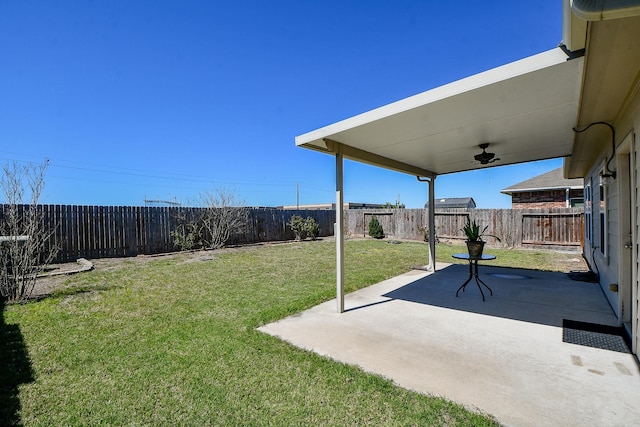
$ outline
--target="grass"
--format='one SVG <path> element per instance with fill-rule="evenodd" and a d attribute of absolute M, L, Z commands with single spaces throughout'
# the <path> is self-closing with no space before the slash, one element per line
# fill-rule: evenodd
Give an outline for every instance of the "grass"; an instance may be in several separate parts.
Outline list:
<path fill-rule="evenodd" d="M 259 326 L 335 297 L 334 244 L 322 241 L 208 252 L 209 260 L 188 255 L 157 258 L 151 261 L 128 260 L 112 268 L 101 269 L 71 277 L 62 292 L 41 301 L 5 307 L 0 337 L 14 344 L 0 352 L 0 401 L 4 402 L 0 424 L 47 425 L 421 425 L 495 425 L 494 421 L 451 402 L 403 390 L 386 379 L 299 349 L 255 330 Z M 352 291 L 406 271 L 412 266 L 427 263 L 427 245 L 420 243 L 389 244 L 378 240 L 346 241 L 346 291 Z M 460 252 L 461 247 L 438 246 L 440 260 L 451 261 L 450 251 Z"/>
<path fill-rule="evenodd" d="M 571 270 L 585 270 L 588 269 L 579 252 L 532 250 L 520 249 L 520 250 L 485 247 L 484 252 L 496 255 L 497 259 L 486 263 L 487 265 L 505 267 L 529 269 L 533 268 L 537 270 L 546 271 L 568 272 Z M 468 261 L 452 259 L 451 255 L 456 253 L 466 252 L 466 246 L 438 244 L 436 250 L 437 261 L 466 264 Z"/>

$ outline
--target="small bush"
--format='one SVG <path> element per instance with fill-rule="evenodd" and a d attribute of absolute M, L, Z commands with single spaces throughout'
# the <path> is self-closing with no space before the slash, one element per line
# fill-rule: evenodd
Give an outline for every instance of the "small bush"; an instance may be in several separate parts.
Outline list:
<path fill-rule="evenodd" d="M 369 236 L 379 239 L 383 238 L 384 236 L 383 228 L 379 222 L 376 217 L 373 217 L 369 223 L 368 227 L 369 229 Z"/>
<path fill-rule="evenodd" d="M 295 241 L 301 241 L 305 239 L 307 234 L 306 229 L 306 223 L 305 219 L 298 215 L 293 215 L 288 223 L 295 235 Z"/>
<path fill-rule="evenodd" d="M 320 229 L 319 225 L 315 219 L 311 217 L 307 217 L 305 221 L 306 230 L 307 234 L 312 240 L 316 240 L 320 233 Z"/>
<path fill-rule="evenodd" d="M 190 250 L 202 247 L 203 245 L 201 240 L 199 226 L 193 222 L 187 222 L 189 223 L 180 224 L 176 230 L 170 232 L 170 234 L 173 238 L 174 246 L 181 251 Z"/>
<path fill-rule="evenodd" d="M 319 236 L 320 230 L 319 226 L 315 219 L 311 217 L 304 218 L 298 215 L 293 215 L 288 223 L 295 235 L 295 241 L 301 241 L 310 236 L 313 241 Z"/>
<path fill-rule="evenodd" d="M 244 231 L 247 224 L 248 216 L 248 212 L 244 205 L 244 201 L 238 199 L 234 191 L 222 188 L 219 188 L 212 192 L 208 191 L 201 194 L 201 201 L 204 207 L 204 211 L 199 221 L 201 236 L 204 245 L 211 249 L 217 249 L 225 246 L 227 242 L 233 234 L 240 233 Z"/>
<path fill-rule="evenodd" d="M 429 242 L 429 229 L 426 227 L 419 227 L 419 229 L 423 234 L 423 238 L 424 242 Z M 442 227 L 436 227 L 435 241 L 436 243 L 440 243 L 440 241 L 438 237 L 438 229 L 442 229 Z"/>

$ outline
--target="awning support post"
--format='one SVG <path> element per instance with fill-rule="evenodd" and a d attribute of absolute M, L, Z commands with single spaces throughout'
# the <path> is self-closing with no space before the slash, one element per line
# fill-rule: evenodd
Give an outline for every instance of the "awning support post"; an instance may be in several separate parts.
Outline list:
<path fill-rule="evenodd" d="M 336 281 L 337 307 L 338 313 L 344 313 L 344 207 L 343 184 L 343 157 L 342 150 L 338 148 L 335 155 L 336 157 L 336 222 L 334 232 L 336 243 Z"/>

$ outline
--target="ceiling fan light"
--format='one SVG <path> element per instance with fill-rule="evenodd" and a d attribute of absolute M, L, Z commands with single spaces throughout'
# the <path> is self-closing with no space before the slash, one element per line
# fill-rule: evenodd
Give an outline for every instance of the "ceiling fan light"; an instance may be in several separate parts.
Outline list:
<path fill-rule="evenodd" d="M 479 162 L 480 162 L 480 164 L 484 165 L 495 162 L 497 160 L 499 160 L 499 158 L 495 158 L 495 153 L 490 153 L 486 152 L 487 147 L 488 149 L 489 143 L 483 143 L 478 145 L 480 149 L 481 147 L 482 151 L 482 152 L 474 156 L 474 159 Z"/>

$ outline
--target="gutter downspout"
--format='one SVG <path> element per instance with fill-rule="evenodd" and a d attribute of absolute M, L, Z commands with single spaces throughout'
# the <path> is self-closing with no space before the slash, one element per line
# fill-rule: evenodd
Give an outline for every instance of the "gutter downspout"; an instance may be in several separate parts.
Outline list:
<path fill-rule="evenodd" d="M 435 227 L 435 181 L 437 174 L 430 178 L 422 178 L 419 176 L 416 177 L 419 182 L 428 182 L 429 186 L 428 203 L 429 207 L 428 212 L 428 226 L 429 234 L 428 238 L 429 242 L 429 261 L 428 270 L 435 272 L 436 270 L 436 253 L 435 242 L 436 238 Z"/>

